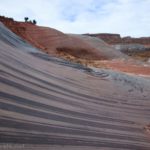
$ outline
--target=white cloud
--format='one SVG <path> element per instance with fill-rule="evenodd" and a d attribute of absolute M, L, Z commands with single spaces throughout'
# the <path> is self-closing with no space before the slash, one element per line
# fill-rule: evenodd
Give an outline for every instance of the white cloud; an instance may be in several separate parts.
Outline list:
<path fill-rule="evenodd" d="M 150 8 L 150 0 L 91 0 L 25 0 L 27 1 L 19 0 L 12 0 L 14 1 L 6 0 L 1 0 L 0 9 L 0 14 L 19 20 L 23 20 L 24 17 L 27 16 L 32 19 L 36 19 L 39 25 L 47 26 L 55 28 L 64 32 L 71 33 L 119 33 L 123 36 L 131 35 L 132 36 L 150 36 L 150 12 L 149 14 Z"/>

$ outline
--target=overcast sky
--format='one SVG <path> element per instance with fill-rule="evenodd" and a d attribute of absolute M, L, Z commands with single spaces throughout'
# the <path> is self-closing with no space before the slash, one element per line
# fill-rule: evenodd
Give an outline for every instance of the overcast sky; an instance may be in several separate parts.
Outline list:
<path fill-rule="evenodd" d="M 47 26 L 57 29 L 63 32 L 70 33 L 118 33 L 124 36 L 130 35 L 135 37 L 144 36 L 150 36 L 150 0 L 0 0 L 0 15 L 4 15 L 8 17 L 12 17 L 19 21 L 23 21 L 25 16 L 29 17 L 31 19 L 36 19 L 38 25 Z"/>

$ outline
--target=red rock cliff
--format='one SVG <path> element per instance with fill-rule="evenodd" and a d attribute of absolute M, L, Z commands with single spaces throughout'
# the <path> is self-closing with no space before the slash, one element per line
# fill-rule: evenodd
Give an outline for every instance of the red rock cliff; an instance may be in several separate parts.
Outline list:
<path fill-rule="evenodd" d="M 135 44 L 150 45 L 150 37 L 147 37 L 133 38 L 129 36 L 127 37 L 122 37 L 118 34 L 111 34 L 103 33 L 101 34 L 84 34 L 86 35 L 99 38 L 105 41 L 106 43 L 111 44 L 121 44 L 119 43 L 126 44 L 132 44 L 130 43 L 134 44 L 137 43 Z"/>

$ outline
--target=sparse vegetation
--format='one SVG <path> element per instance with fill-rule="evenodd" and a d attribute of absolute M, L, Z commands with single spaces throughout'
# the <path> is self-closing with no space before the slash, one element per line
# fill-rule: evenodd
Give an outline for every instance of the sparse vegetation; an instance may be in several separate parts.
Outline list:
<path fill-rule="evenodd" d="M 33 22 L 31 19 L 30 21 L 28 17 L 24 17 L 25 22 L 31 23 L 35 25 L 37 24 L 37 22 L 34 18 Z"/>
<path fill-rule="evenodd" d="M 29 18 L 27 17 L 24 18 L 25 22 L 28 22 Z"/>
<path fill-rule="evenodd" d="M 37 25 L 35 24 L 37 24 L 36 20 L 33 20 L 33 24 Z"/>

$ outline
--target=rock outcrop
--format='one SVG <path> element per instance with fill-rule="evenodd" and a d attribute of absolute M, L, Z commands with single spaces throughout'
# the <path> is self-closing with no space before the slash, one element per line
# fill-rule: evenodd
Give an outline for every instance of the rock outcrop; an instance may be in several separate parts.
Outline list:
<path fill-rule="evenodd" d="M 101 39 L 110 45 L 117 50 L 121 51 L 129 56 L 133 56 L 131 57 L 135 58 L 139 60 L 146 61 L 150 58 L 150 37 L 148 37 L 134 38 L 129 36 L 127 37 L 122 37 L 118 34 L 111 34 L 104 33 L 100 34 L 84 34 L 86 35 L 99 38 L 100 39 Z"/>
<path fill-rule="evenodd" d="M 109 69 L 104 69 L 88 68 L 76 63 L 69 62 L 65 60 L 53 57 L 42 52 L 38 48 L 37 50 L 32 46 L 13 33 L 0 22 L 0 97 L 0 150 L 5 150 L 9 149 L 14 150 L 83 150 L 135 150 L 150 150 L 150 134 L 149 130 L 150 112 L 150 82 L 149 78 L 139 77 L 136 75 L 129 75 Z M 126 63 L 122 63 L 128 69 L 130 68 Z M 121 64 L 119 62 L 114 65 Z M 148 68 L 144 69 L 148 71 Z"/>
<path fill-rule="evenodd" d="M 121 38 L 119 34 L 113 34 L 102 33 L 98 34 L 83 34 L 85 35 L 99 38 L 106 42 L 106 43 L 110 44 L 114 44 L 121 43 Z"/>
<path fill-rule="evenodd" d="M 83 34 L 86 35 L 99 38 L 105 41 L 106 43 L 114 45 L 115 44 L 137 44 L 146 45 L 150 45 L 150 37 L 146 37 L 134 38 L 129 36 L 127 37 L 121 37 L 120 34 L 111 34 L 105 33 L 102 33 L 98 34 Z"/>

